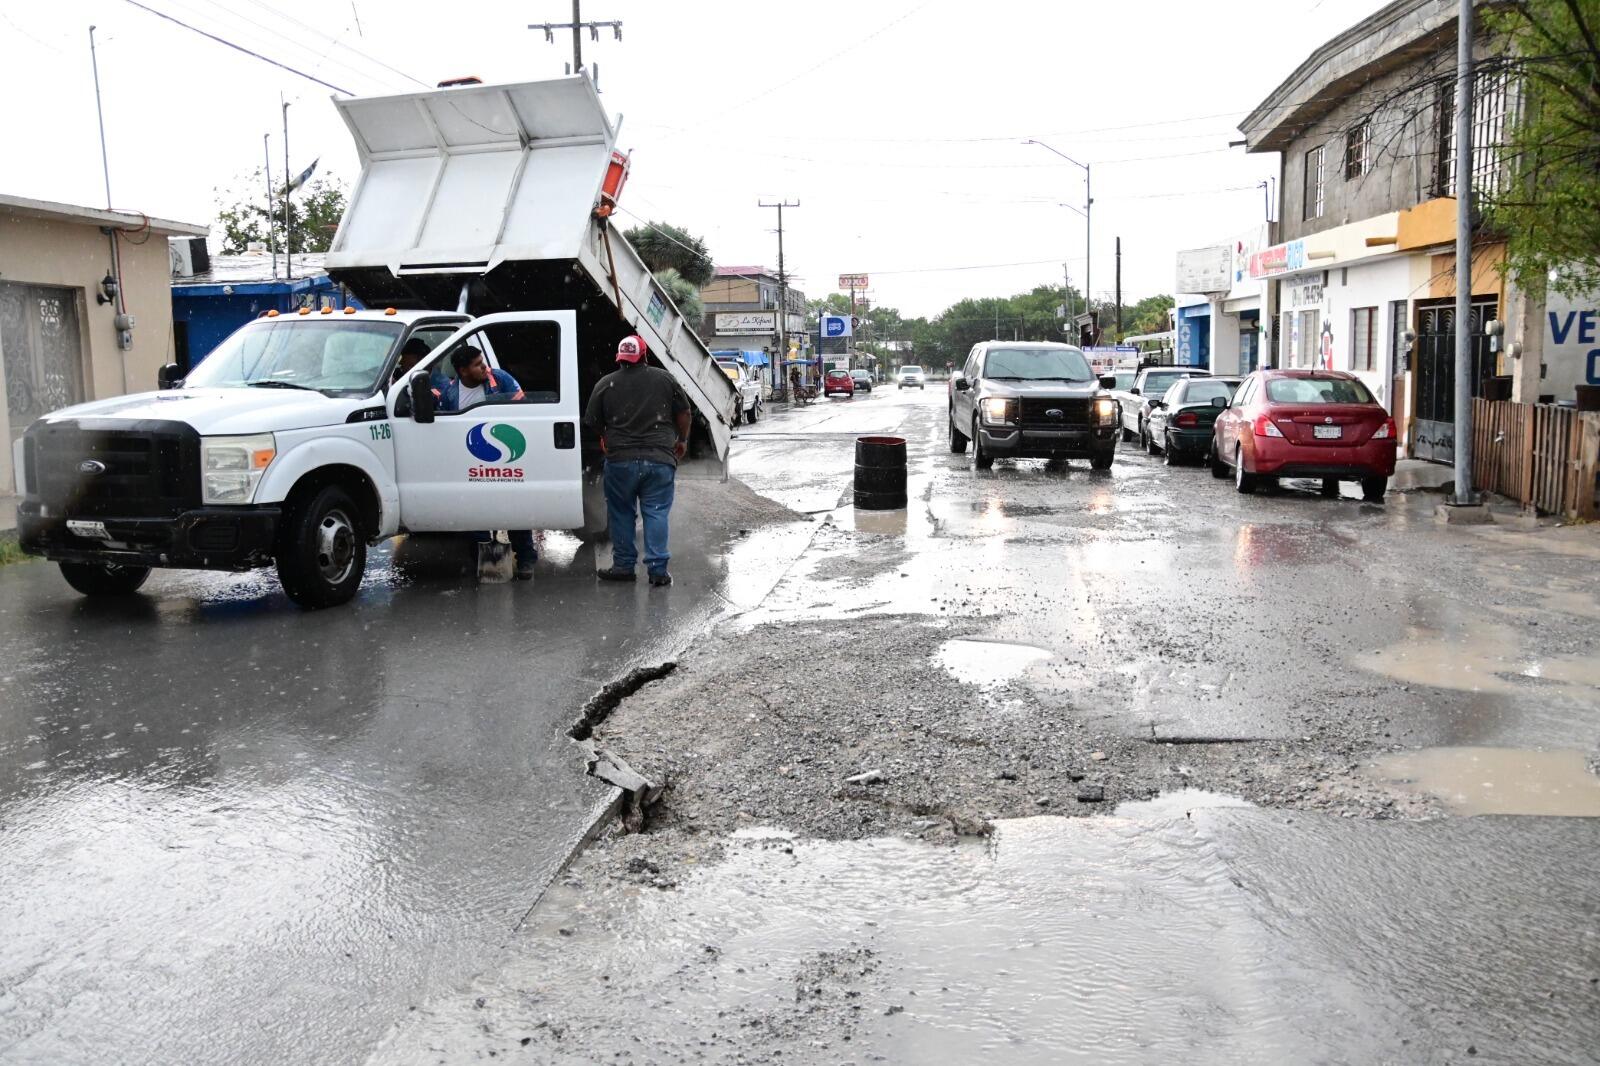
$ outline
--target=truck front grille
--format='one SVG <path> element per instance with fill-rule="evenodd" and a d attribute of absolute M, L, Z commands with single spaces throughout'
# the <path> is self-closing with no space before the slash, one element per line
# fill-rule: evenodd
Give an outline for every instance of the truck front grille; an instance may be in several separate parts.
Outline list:
<path fill-rule="evenodd" d="M 1092 400 L 1080 398 L 1049 399 L 1045 398 L 1025 397 L 1020 400 L 1019 426 L 1025 429 L 1083 429 L 1089 426 Z M 1051 411 L 1060 412 L 1052 416 Z"/>
<path fill-rule="evenodd" d="M 135 423 L 133 428 L 104 429 L 68 420 L 37 425 L 29 429 L 24 450 L 32 455 L 29 489 L 53 515 L 92 517 L 167 517 L 199 505 L 199 436 L 190 426 L 157 420 Z"/>

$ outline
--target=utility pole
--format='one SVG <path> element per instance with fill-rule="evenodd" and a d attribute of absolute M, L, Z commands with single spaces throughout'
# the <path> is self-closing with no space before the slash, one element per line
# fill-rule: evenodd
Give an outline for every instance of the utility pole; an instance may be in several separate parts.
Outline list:
<path fill-rule="evenodd" d="M 265 167 L 265 179 L 267 198 L 267 205 L 266 216 L 268 223 L 267 233 L 269 248 L 272 260 L 272 278 L 277 279 L 277 264 L 275 235 L 272 223 L 275 214 L 273 199 L 273 189 L 271 179 L 270 147 L 269 146 L 270 134 L 263 134 L 263 143 Z"/>
<path fill-rule="evenodd" d="M 293 280 L 292 259 L 292 223 L 290 210 L 291 198 L 289 186 L 290 181 L 289 146 L 287 117 L 289 102 L 281 101 L 283 122 L 284 158 L 284 173 L 286 185 L 284 200 L 285 248 L 285 277 L 289 280 Z"/>
<path fill-rule="evenodd" d="M 1069 264 L 1064 261 L 1063 266 L 1064 287 L 1063 294 L 1063 305 L 1065 317 L 1069 323 L 1073 320 L 1075 312 L 1075 304 L 1070 293 L 1070 271 Z"/>
<path fill-rule="evenodd" d="M 784 251 L 784 238 L 783 211 L 785 207 L 800 207 L 800 201 L 781 200 L 773 203 L 758 200 L 758 207 L 777 209 L 778 259 L 778 269 L 780 290 L 779 305 L 776 317 L 777 342 L 772 365 L 769 369 L 774 393 L 780 390 L 780 365 L 787 355 L 787 278 Z M 819 347 L 821 339 L 819 328 Z"/>
<path fill-rule="evenodd" d="M 615 40 L 620 41 L 622 37 L 622 24 L 620 20 L 583 21 L 581 15 L 581 0 L 572 0 L 572 21 L 568 23 L 553 23 L 527 24 L 529 29 L 543 30 L 548 43 L 554 43 L 554 31 L 559 30 L 570 29 L 572 33 L 573 56 L 572 65 L 572 73 L 578 74 L 583 72 L 581 37 L 582 30 L 588 29 L 592 41 L 598 41 L 600 28 L 607 27 L 612 29 Z"/>
<path fill-rule="evenodd" d="M 1460 0 L 1458 20 L 1458 68 L 1455 94 L 1456 186 L 1457 211 L 1456 259 L 1454 422 L 1454 504 L 1465 505 L 1475 502 L 1472 484 L 1472 347 L 1471 324 L 1472 288 L 1472 238 L 1471 225 L 1473 165 L 1472 120 L 1474 94 L 1473 45 L 1473 0 Z"/>
<path fill-rule="evenodd" d="M 1081 163 L 1042 141 L 1030 139 L 1025 144 L 1037 144 L 1070 163 L 1082 169 L 1085 176 L 1085 207 L 1080 211 L 1072 205 L 1062 204 L 1083 215 L 1086 224 L 1085 235 L 1085 315 L 1092 315 L 1092 203 L 1093 205 L 1090 164 Z"/>
<path fill-rule="evenodd" d="M 126 315 L 126 300 L 120 266 L 117 231 L 113 226 L 101 227 L 108 239 L 110 256 L 108 274 L 114 281 L 113 310 L 117 316 L 114 321 L 118 328 L 119 347 L 124 352 L 121 361 L 122 384 L 124 393 L 130 392 L 129 385 L 126 350 L 130 345 L 131 332 L 121 328 L 121 316 Z M 98 70 L 97 52 L 94 34 L 96 27 L 92 24 L 89 28 L 89 36 L 95 91 L 107 211 L 112 211 L 113 205 L 109 176 L 109 167 Z"/>
<path fill-rule="evenodd" d="M 1115 268 L 1115 295 L 1116 311 L 1115 309 L 1117 342 L 1120 343 L 1123 331 L 1122 308 L 1122 288 L 1121 284 L 1122 256 L 1120 235 L 1116 239 Z"/>

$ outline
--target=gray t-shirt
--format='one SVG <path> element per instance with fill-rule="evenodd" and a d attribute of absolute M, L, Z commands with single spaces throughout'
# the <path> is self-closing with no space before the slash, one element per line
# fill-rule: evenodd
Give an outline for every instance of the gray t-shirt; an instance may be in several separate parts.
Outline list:
<path fill-rule="evenodd" d="M 584 418 L 585 425 L 605 438 L 607 458 L 615 460 L 644 460 L 677 466 L 673 448 L 678 438 L 674 417 L 691 409 L 687 396 L 667 371 L 643 363 L 623 366 L 602 378 L 596 385 L 589 399 Z"/>

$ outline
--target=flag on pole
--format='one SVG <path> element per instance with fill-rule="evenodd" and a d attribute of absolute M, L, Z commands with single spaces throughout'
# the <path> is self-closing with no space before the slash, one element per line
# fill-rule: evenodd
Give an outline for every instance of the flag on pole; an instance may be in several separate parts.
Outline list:
<path fill-rule="evenodd" d="M 321 157 L 318 157 L 302 172 L 291 181 L 288 187 L 287 191 L 291 193 L 304 185 L 310 179 L 317 167 Z"/>

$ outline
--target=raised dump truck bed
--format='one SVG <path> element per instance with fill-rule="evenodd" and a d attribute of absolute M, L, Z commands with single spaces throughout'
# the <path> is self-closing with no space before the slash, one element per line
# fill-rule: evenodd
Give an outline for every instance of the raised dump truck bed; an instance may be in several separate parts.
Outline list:
<path fill-rule="evenodd" d="M 652 359 L 674 375 L 697 410 L 696 457 L 725 461 L 739 406 L 737 391 L 619 230 L 595 212 L 617 137 L 590 82 L 582 76 L 508 85 L 474 85 L 391 96 L 334 99 L 356 143 L 363 169 L 324 266 L 370 306 L 464 310 L 475 315 L 505 311 L 572 310 L 577 313 L 582 394 L 613 368 L 617 341 L 634 332 L 646 339 Z"/>

